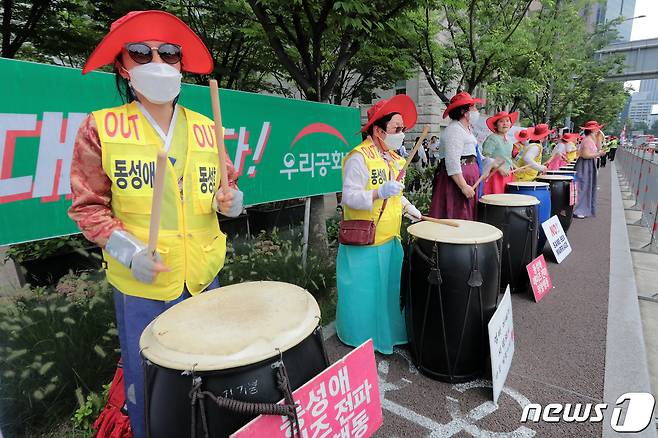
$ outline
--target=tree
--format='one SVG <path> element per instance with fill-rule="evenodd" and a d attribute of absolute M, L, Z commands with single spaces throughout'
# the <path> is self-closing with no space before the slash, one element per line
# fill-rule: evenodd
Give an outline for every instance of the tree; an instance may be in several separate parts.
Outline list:
<path fill-rule="evenodd" d="M 408 31 L 400 33 L 399 37 L 417 62 L 425 75 L 431 88 L 445 104 L 448 100 L 447 91 L 454 88 L 473 93 L 476 87 L 491 80 L 499 69 L 503 68 L 514 55 L 514 37 L 533 0 L 425 0 L 418 9 L 406 14 Z"/>
<path fill-rule="evenodd" d="M 386 24 L 414 4 L 414 0 L 348 0 L 342 1 L 328 0 L 246 0 L 263 28 L 269 43 L 277 58 L 306 100 L 328 102 L 335 95 L 337 86 L 348 64 L 362 50 L 364 42 L 386 31 Z M 311 203 L 311 245 L 322 250 L 327 246 L 326 230 L 324 214 L 324 201 L 322 196 L 314 196 Z"/>
<path fill-rule="evenodd" d="M 220 2 L 209 0 L 183 0 L 181 1 L 172 1 L 167 9 L 182 19 L 199 35 L 208 48 L 214 60 L 215 68 L 211 75 L 194 75 L 193 80 L 199 84 L 207 84 L 210 77 L 217 79 L 220 87 L 252 92 L 271 91 L 288 92 L 277 87 L 272 78 L 282 76 L 281 67 L 274 56 L 261 27 L 244 0 L 228 0 Z M 234 24 L 241 23 L 240 27 Z"/>
<path fill-rule="evenodd" d="M 26 2 L 10 0 L 3 0 L 2 17 L 2 47 L 0 56 L 7 58 L 14 58 L 20 49 L 29 39 L 33 34 L 43 16 L 52 6 L 54 0 L 34 0 L 30 2 Z"/>

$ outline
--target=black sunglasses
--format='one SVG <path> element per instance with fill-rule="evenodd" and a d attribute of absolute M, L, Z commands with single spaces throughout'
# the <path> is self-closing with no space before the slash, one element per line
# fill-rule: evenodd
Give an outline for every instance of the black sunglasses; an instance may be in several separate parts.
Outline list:
<path fill-rule="evenodd" d="M 181 61 L 181 47 L 177 45 L 169 43 L 165 43 L 156 48 L 153 48 L 144 43 L 130 43 L 125 45 L 125 49 L 132 60 L 139 64 L 146 64 L 152 61 L 153 57 L 153 51 L 156 50 L 163 61 L 168 64 L 175 64 Z"/>

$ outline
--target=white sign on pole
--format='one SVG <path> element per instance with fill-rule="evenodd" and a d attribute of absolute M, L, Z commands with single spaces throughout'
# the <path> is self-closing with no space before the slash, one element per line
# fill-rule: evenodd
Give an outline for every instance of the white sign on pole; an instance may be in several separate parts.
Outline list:
<path fill-rule="evenodd" d="M 514 337 L 513 320 L 510 288 L 508 284 L 506 291 L 495 312 L 488 324 L 489 341 L 492 371 L 493 395 L 493 401 L 496 404 L 504 386 L 511 364 L 514 351 Z"/>
<path fill-rule="evenodd" d="M 559 265 L 572 251 L 570 244 L 563 229 L 558 217 L 554 215 L 546 221 L 541 224 L 553 252 Z"/>

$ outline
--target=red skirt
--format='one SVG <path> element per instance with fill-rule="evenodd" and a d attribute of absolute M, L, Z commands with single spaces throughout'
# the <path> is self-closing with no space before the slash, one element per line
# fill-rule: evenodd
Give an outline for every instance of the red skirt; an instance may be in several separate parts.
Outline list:
<path fill-rule="evenodd" d="M 485 181 L 483 189 L 483 194 L 487 195 L 490 194 L 500 194 L 505 193 L 505 186 L 507 182 L 512 182 L 514 178 L 512 174 L 504 176 L 500 173 L 496 171 Z"/>
<path fill-rule="evenodd" d="M 470 199 L 465 197 L 457 185 L 447 173 L 445 167 L 442 162 L 438 167 L 433 183 L 433 187 L 432 200 L 430 210 L 430 216 L 436 218 L 457 219 L 461 219 L 474 221 L 476 219 L 477 195 Z M 463 176 L 466 182 L 472 186 L 478 179 L 480 175 L 479 169 L 477 163 L 473 162 L 461 166 Z"/>

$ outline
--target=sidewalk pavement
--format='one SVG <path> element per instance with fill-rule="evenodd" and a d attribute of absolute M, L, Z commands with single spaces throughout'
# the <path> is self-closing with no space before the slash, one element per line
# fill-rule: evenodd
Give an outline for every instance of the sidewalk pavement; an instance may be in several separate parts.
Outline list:
<path fill-rule="evenodd" d="M 630 253 L 624 225 L 624 212 L 615 172 L 608 166 L 599 173 L 598 217 L 574 221 L 568 235 L 573 251 L 562 264 L 555 264 L 549 248 L 545 252 L 554 288 L 542 302 L 536 304 L 529 294 L 512 295 L 515 335 L 515 354 L 503 393 L 497 405 L 493 405 L 490 375 L 466 384 L 449 384 L 432 380 L 420 374 L 413 364 L 407 350 L 398 347 L 391 356 L 377 355 L 380 390 L 385 422 L 376 436 L 383 437 L 570 437 L 596 437 L 613 436 L 608 419 L 598 423 L 520 423 L 523 407 L 529 403 L 538 403 L 544 406 L 550 403 L 610 403 L 613 408 L 617 397 L 629 391 L 650 391 L 646 357 L 634 280 L 630 266 Z M 334 332 L 327 330 L 326 347 L 333 361 L 351 350 L 337 339 Z M 655 438 L 655 425 L 651 424 L 642 434 L 632 435 Z"/>

